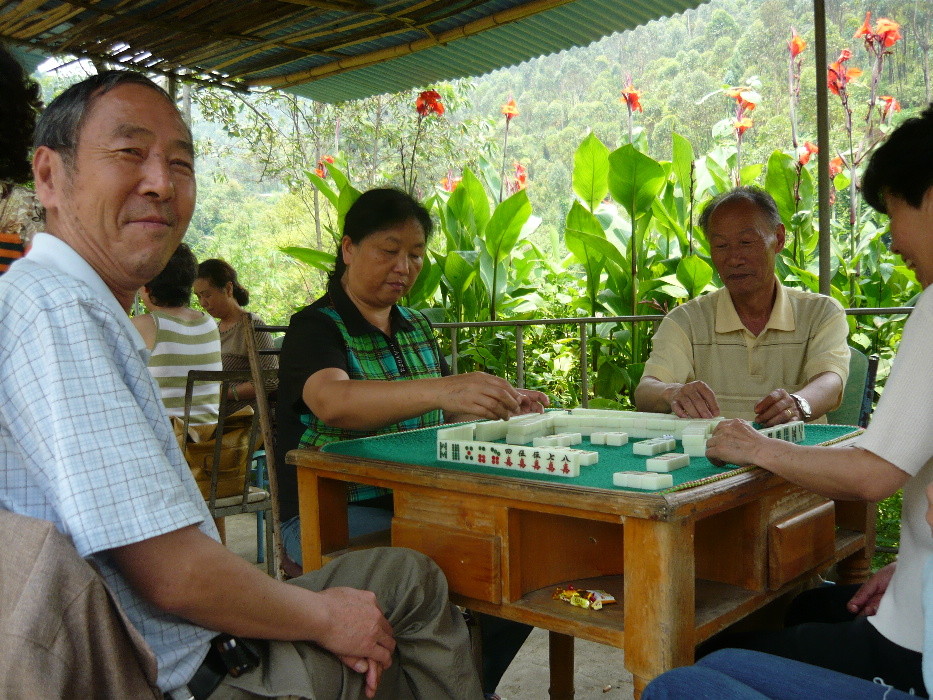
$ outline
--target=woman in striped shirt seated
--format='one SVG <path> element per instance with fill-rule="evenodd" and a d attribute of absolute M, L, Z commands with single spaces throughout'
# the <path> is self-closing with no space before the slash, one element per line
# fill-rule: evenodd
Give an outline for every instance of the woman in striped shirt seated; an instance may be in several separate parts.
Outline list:
<path fill-rule="evenodd" d="M 149 313 L 135 316 L 133 322 L 151 352 L 148 367 L 160 388 L 162 399 L 170 416 L 183 417 L 185 388 L 189 370 L 222 370 L 220 338 L 216 323 L 210 315 L 190 308 L 193 283 L 197 276 L 197 261 L 187 244 L 181 243 L 170 259 L 163 271 L 140 290 L 140 296 Z M 199 383 L 194 386 L 193 401 L 190 413 L 192 423 L 216 423 L 219 415 L 219 384 Z"/>

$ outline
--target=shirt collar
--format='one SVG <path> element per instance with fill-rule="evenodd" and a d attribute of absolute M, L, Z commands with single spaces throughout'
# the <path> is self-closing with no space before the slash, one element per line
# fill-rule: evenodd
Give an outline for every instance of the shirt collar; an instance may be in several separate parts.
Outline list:
<path fill-rule="evenodd" d="M 795 327 L 795 321 L 793 309 L 790 303 L 786 289 L 775 276 L 777 287 L 777 292 L 774 306 L 764 330 L 794 331 Z M 722 288 L 720 295 L 717 301 L 715 329 L 717 333 L 726 333 L 741 330 L 747 331 L 739 317 L 732 301 L 731 296 L 726 288 Z"/>
<path fill-rule="evenodd" d="M 58 237 L 47 233 L 37 233 L 33 238 L 31 248 L 25 257 L 38 265 L 56 270 L 86 284 L 97 298 L 107 305 L 128 331 L 136 346 L 137 351 L 144 355 L 149 352 L 144 341 L 130 320 L 128 315 L 94 268 L 69 245 Z"/>
<path fill-rule="evenodd" d="M 382 333 L 382 331 L 366 320 L 356 306 L 348 296 L 339 280 L 330 280 L 328 284 L 328 295 L 334 308 L 343 320 L 348 332 L 354 336 L 359 336 L 374 333 Z M 402 315 L 397 305 L 393 305 L 390 311 L 390 325 L 393 337 L 400 330 L 411 330 L 413 326 Z"/>

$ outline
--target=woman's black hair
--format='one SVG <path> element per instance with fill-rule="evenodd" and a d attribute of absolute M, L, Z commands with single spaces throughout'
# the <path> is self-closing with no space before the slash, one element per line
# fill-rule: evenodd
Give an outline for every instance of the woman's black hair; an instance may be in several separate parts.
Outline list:
<path fill-rule="evenodd" d="M 344 220 L 343 235 L 348 237 L 354 244 L 358 244 L 372 234 L 389 229 L 413 220 L 419 222 L 427 242 L 433 230 L 433 222 L 427 209 L 410 195 L 400 190 L 391 188 L 377 188 L 363 193 L 354 203 L 347 212 Z M 330 274 L 330 281 L 340 280 L 346 268 L 342 254 L 342 244 L 338 243 L 334 269 Z"/>
<path fill-rule="evenodd" d="M 197 277 L 198 269 L 197 259 L 187 244 L 181 243 L 172 255 L 165 267 L 155 278 L 145 285 L 151 301 L 155 306 L 168 308 L 186 306 L 190 304 L 193 283 Z"/>
<path fill-rule="evenodd" d="M 933 103 L 918 117 L 907 119 L 889 135 L 885 142 L 872 155 L 863 175 L 862 190 L 866 201 L 875 209 L 883 213 L 887 213 L 884 196 L 890 194 L 901 198 L 914 208 L 919 208 L 927 191 L 933 186 Z"/>
<path fill-rule="evenodd" d="M 210 284 L 219 289 L 223 289 L 229 281 L 232 285 L 233 297 L 240 306 L 246 306 L 249 302 L 249 292 L 238 282 L 237 273 L 231 265 L 222 259 L 208 259 L 201 262 L 198 266 L 197 277 L 209 280 Z"/>
<path fill-rule="evenodd" d="M 37 117 L 42 108 L 39 85 L 27 76 L 22 66 L 6 48 L 0 45 L 0 93 L 3 97 L 0 101 L 0 181 L 7 185 L 14 184 L 24 184 L 32 181 L 32 170 L 30 152 Z M 0 192 L 1 197 L 8 192 Z"/>

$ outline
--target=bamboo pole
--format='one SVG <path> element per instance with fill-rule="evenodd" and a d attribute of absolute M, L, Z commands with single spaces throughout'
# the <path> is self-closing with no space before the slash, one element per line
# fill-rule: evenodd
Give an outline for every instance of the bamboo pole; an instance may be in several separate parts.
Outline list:
<path fill-rule="evenodd" d="M 820 294 L 830 295 L 830 271 L 831 251 L 829 171 L 830 149 L 828 107 L 828 90 L 826 78 L 827 63 L 826 38 L 825 0 L 813 0 L 816 77 L 817 139 L 819 149 L 817 154 L 818 172 L 818 214 L 819 236 L 818 254 L 819 266 L 819 284 Z"/>

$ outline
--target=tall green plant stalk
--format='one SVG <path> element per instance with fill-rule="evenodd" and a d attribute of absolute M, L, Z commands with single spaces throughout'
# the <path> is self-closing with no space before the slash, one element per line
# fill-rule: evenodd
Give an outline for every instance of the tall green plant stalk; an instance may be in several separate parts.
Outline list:
<path fill-rule="evenodd" d="M 514 99 L 510 97 L 506 104 L 500 109 L 505 118 L 505 125 L 502 154 L 502 161 L 500 171 L 500 186 L 499 190 L 498 203 L 502 203 L 505 186 L 505 174 L 507 159 L 507 154 L 508 138 L 510 123 L 513 117 L 518 116 L 519 113 Z"/>

